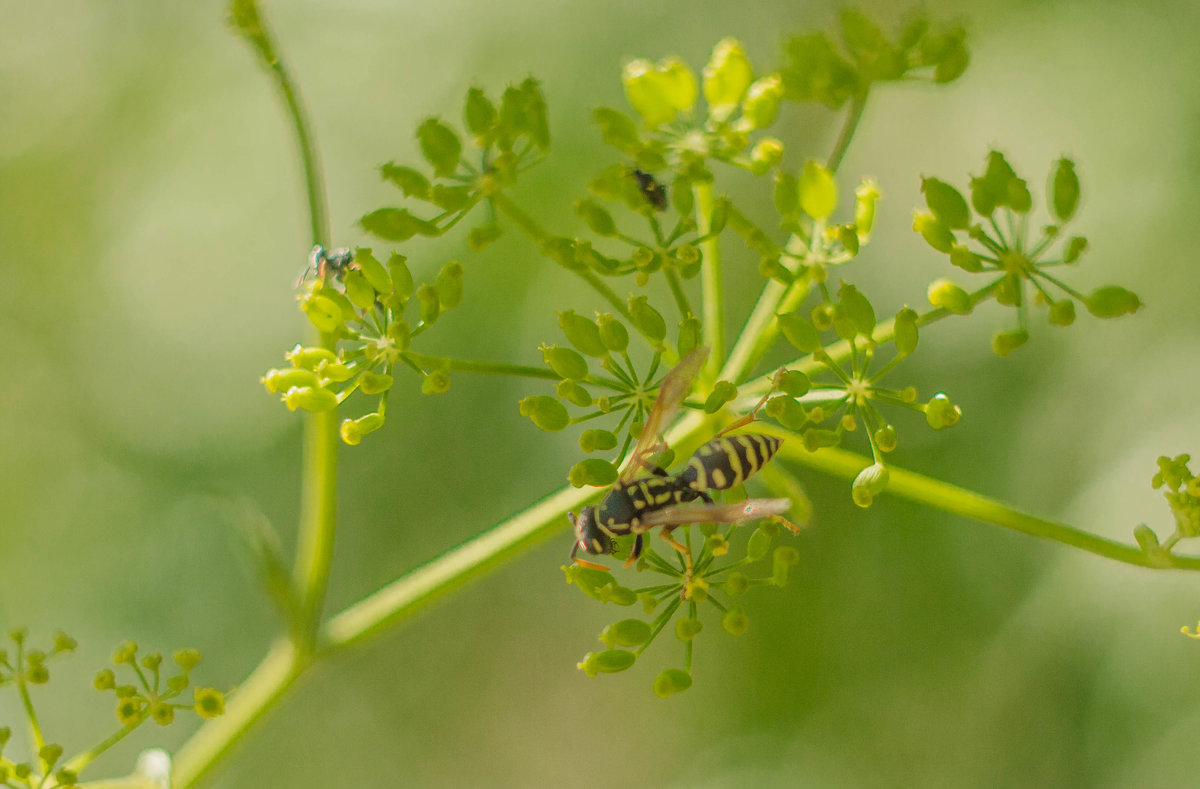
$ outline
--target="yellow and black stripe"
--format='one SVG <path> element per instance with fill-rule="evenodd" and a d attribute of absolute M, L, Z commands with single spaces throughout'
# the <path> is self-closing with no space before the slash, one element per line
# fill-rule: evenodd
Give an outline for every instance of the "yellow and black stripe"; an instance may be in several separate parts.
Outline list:
<path fill-rule="evenodd" d="M 694 490 L 726 490 L 741 484 L 765 465 L 774 456 L 782 442 L 779 438 L 761 434 L 753 433 L 718 438 L 702 446 L 690 459 L 687 467 L 678 477 Z"/>

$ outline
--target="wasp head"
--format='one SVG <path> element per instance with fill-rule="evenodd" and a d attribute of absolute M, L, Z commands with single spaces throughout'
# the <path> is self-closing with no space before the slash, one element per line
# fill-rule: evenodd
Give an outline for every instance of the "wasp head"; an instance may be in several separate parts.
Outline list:
<path fill-rule="evenodd" d="M 614 552 L 616 547 L 612 537 L 599 527 L 597 519 L 597 508 L 594 504 L 583 508 L 577 517 L 568 513 L 573 526 L 576 540 L 575 546 L 572 551 L 572 559 L 579 548 L 590 554 L 610 554 Z"/>

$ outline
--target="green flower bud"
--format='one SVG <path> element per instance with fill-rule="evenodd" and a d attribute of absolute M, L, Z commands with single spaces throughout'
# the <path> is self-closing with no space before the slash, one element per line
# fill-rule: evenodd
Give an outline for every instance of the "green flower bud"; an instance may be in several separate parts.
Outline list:
<path fill-rule="evenodd" d="M 38 750 L 38 754 L 39 758 L 45 767 L 45 771 L 52 770 L 54 766 L 62 755 L 63 751 L 62 745 L 54 744 L 46 744 Z"/>
<path fill-rule="evenodd" d="M 840 442 L 840 435 L 835 431 L 824 429 L 818 429 L 815 428 L 804 431 L 802 441 L 807 451 L 814 452 L 818 449 L 837 446 Z M 810 413 L 810 420 L 818 424 L 821 420 L 815 419 Z"/>
<path fill-rule="evenodd" d="M 1075 262 L 1087 248 L 1088 244 L 1087 239 L 1083 237 L 1076 236 L 1071 238 L 1068 242 L 1063 257 L 1063 262 L 1069 264 Z"/>
<path fill-rule="evenodd" d="M 954 187 L 936 178 L 923 178 L 921 188 L 928 206 L 933 214 L 942 224 L 952 229 L 965 229 L 969 226 L 970 214 L 966 200 Z"/>
<path fill-rule="evenodd" d="M 542 395 L 525 397 L 519 403 L 520 414 L 531 419 L 538 428 L 548 432 L 557 432 L 562 430 L 570 423 L 570 417 L 564 405 L 553 397 Z"/>
<path fill-rule="evenodd" d="M 302 302 L 301 307 L 312 324 L 320 331 L 327 334 L 336 332 L 342 327 L 344 323 L 342 310 L 335 301 L 327 297 L 314 295 L 309 297 Z"/>
<path fill-rule="evenodd" d="M 745 593 L 750 588 L 750 579 L 744 574 L 740 572 L 733 572 L 728 575 L 723 587 L 724 591 L 731 596 L 738 596 Z"/>
<path fill-rule="evenodd" d="M 793 430 L 799 430 L 808 422 L 809 416 L 800 404 L 790 397 L 780 396 L 769 399 L 766 405 L 766 413 L 786 428 Z"/>
<path fill-rule="evenodd" d="M 94 679 L 93 684 L 96 689 L 101 691 L 114 689 L 116 687 L 115 674 L 111 669 L 103 669 L 97 673 Z"/>
<path fill-rule="evenodd" d="M 752 149 L 750 153 L 751 171 L 757 175 L 762 175 L 781 162 L 784 152 L 784 144 L 775 137 L 761 139 Z"/>
<path fill-rule="evenodd" d="M 569 379 L 565 379 L 556 384 L 556 397 L 571 403 L 579 407 L 587 407 L 593 405 L 594 399 L 588 391 L 588 390 L 573 380 Z"/>
<path fill-rule="evenodd" d="M 901 356 L 906 356 L 910 354 L 916 349 L 919 337 L 917 323 L 917 313 L 909 308 L 904 308 L 897 313 L 894 322 L 894 340 L 897 352 Z"/>
<path fill-rule="evenodd" d="M 868 299 L 853 285 L 843 282 L 838 291 L 840 306 L 857 330 L 857 333 L 869 338 L 875 326 L 876 318 L 873 307 Z"/>
<path fill-rule="evenodd" d="M 771 548 L 772 537 L 759 526 L 752 534 L 747 544 L 747 558 L 753 561 L 757 561 L 763 558 Z"/>
<path fill-rule="evenodd" d="M 217 717 L 223 714 L 225 710 L 225 698 L 223 693 L 212 688 L 194 688 L 193 693 L 194 703 L 193 708 L 200 717 L 208 719 Z"/>
<path fill-rule="evenodd" d="M 353 304 L 363 310 L 369 310 L 373 308 L 376 298 L 376 292 L 369 283 L 361 271 L 357 270 L 350 270 L 345 273 L 343 280 L 346 295 Z"/>
<path fill-rule="evenodd" d="M 851 224 L 840 224 L 830 229 L 827 233 L 831 233 L 837 240 L 851 257 L 857 256 L 860 248 L 860 238 L 857 228 Z"/>
<path fill-rule="evenodd" d="M 558 313 L 560 327 L 570 344 L 586 355 L 598 358 L 604 358 L 608 356 L 609 351 L 601 339 L 599 329 L 596 323 L 576 314 L 572 309 Z"/>
<path fill-rule="evenodd" d="M 600 339 L 603 346 L 609 351 L 622 352 L 628 347 L 629 335 L 623 324 L 610 313 L 599 313 L 596 320 Z"/>
<path fill-rule="evenodd" d="M 831 215 L 837 206 L 838 196 L 837 184 L 831 171 L 813 160 L 808 160 L 800 176 L 798 184 L 800 206 L 804 213 L 815 219 L 823 219 Z"/>
<path fill-rule="evenodd" d="M 298 408 L 315 413 L 326 412 L 334 409 L 338 404 L 338 399 L 336 393 L 324 388 L 303 386 L 290 388 L 283 396 L 284 402 L 290 410 L 294 411 Z"/>
<path fill-rule="evenodd" d="M 1085 305 L 1093 316 L 1104 319 L 1119 317 L 1126 314 L 1133 314 L 1143 306 L 1137 295 L 1132 292 L 1117 286 L 1105 286 L 1096 289 L 1088 295 Z"/>
<path fill-rule="evenodd" d="M 600 487 L 610 485 L 617 480 L 618 470 L 612 463 L 599 458 L 588 458 L 577 463 L 569 470 L 568 480 L 572 486 L 577 488 L 585 486 Z"/>
<path fill-rule="evenodd" d="M 993 334 L 992 341 L 992 347 L 993 351 L 997 356 L 1006 357 L 1014 350 L 1025 344 L 1029 338 L 1028 332 L 1022 329 L 1016 330 L 998 331 Z"/>
<path fill-rule="evenodd" d="M 390 306 L 403 306 L 413 294 L 414 282 L 411 274 L 406 264 L 406 257 L 394 252 L 389 258 L 387 266 L 392 284 Z"/>
<path fill-rule="evenodd" d="M 498 225 L 492 224 L 486 224 L 471 229 L 468 234 L 467 239 L 467 244 L 470 249 L 477 252 L 484 249 L 500 237 L 502 233 L 501 229 Z"/>
<path fill-rule="evenodd" d="M 317 346 L 304 347 L 297 344 L 293 349 L 285 354 L 285 358 L 292 363 L 294 367 L 314 370 L 321 362 L 337 362 L 337 356 L 332 350 Z"/>
<path fill-rule="evenodd" d="M 1061 326 L 1069 326 L 1075 321 L 1075 307 L 1074 302 L 1070 298 L 1051 303 L 1049 310 L 1049 321 L 1052 325 Z"/>
<path fill-rule="evenodd" d="M 741 126 L 741 131 L 750 131 L 767 127 L 775 121 L 779 105 L 784 93 L 782 78 L 779 74 L 771 74 L 756 80 L 747 90 L 743 104 L 742 113 L 744 122 Z"/>
<path fill-rule="evenodd" d="M 422 379 L 421 390 L 423 394 L 442 394 L 448 391 L 450 384 L 450 378 L 449 373 L 445 370 L 433 370 Z"/>
<path fill-rule="evenodd" d="M 142 699 L 135 697 L 128 697 L 120 700 L 117 706 L 116 712 L 119 722 L 123 725 L 128 725 L 139 720 L 142 709 Z"/>
<path fill-rule="evenodd" d="M 931 283 L 928 289 L 927 296 L 931 305 L 946 309 L 953 314 L 964 315 L 968 314 L 974 309 L 970 296 L 966 291 L 949 279 L 939 279 Z"/>
<path fill-rule="evenodd" d="M 656 343 L 661 343 L 666 334 L 666 324 L 661 314 L 648 304 L 647 296 L 629 296 L 628 305 L 631 320 L 635 327 L 645 336 Z"/>
<path fill-rule="evenodd" d="M 433 324 L 441 314 L 441 307 L 438 290 L 429 284 L 423 284 L 417 289 L 416 296 L 418 301 L 420 318 L 423 324 Z"/>
<path fill-rule="evenodd" d="M 384 179 L 401 189 L 404 195 L 421 200 L 427 200 L 430 194 L 431 185 L 428 179 L 420 172 L 412 168 L 404 166 L 399 166 L 389 162 L 381 167 L 381 173 Z"/>
<path fill-rule="evenodd" d="M 453 175 L 457 169 L 462 150 L 462 145 L 457 135 L 452 129 L 435 118 L 429 118 L 418 127 L 416 135 L 424 158 L 433 166 L 435 175 L 442 177 Z"/>
<path fill-rule="evenodd" d="M 76 785 L 78 780 L 78 772 L 67 768 L 62 768 L 55 772 L 55 780 L 58 786 L 66 789 L 70 789 Z"/>
<path fill-rule="evenodd" d="M 953 243 L 950 250 L 950 260 L 951 264 L 967 272 L 976 273 L 983 271 L 984 267 L 983 263 L 977 255 L 966 247 L 957 243 Z"/>
<path fill-rule="evenodd" d="M 796 215 L 799 208 L 799 183 L 796 177 L 782 171 L 777 171 L 775 177 L 774 203 L 777 210 L 784 217 Z"/>
<path fill-rule="evenodd" d="M 606 451 L 614 448 L 618 445 L 618 440 L 615 434 L 607 430 L 597 429 L 590 429 L 585 431 L 580 435 L 579 442 L 582 452 L 589 453 L 596 451 Z"/>
<path fill-rule="evenodd" d="M 916 213 L 914 216 L 913 229 L 921 234 L 928 244 L 939 252 L 950 253 L 956 242 L 953 232 L 941 221 L 931 214 L 924 214 Z"/>
<path fill-rule="evenodd" d="M 673 91 L 677 89 L 677 80 L 668 77 L 658 70 L 650 60 L 638 59 L 628 62 L 622 71 L 622 81 L 628 101 L 649 129 L 674 121 L 679 110 L 674 106 Z"/>
<path fill-rule="evenodd" d="M 174 718 L 174 708 L 169 704 L 159 701 L 151 705 L 149 711 L 150 717 L 161 726 L 166 726 L 173 722 Z"/>
<path fill-rule="evenodd" d="M 282 369 L 275 368 L 268 370 L 260 380 L 269 392 L 274 393 L 285 391 L 293 387 L 307 386 L 314 387 L 319 385 L 318 376 L 313 372 L 307 369 L 287 368 Z"/>
<path fill-rule="evenodd" d="M 377 237 L 391 241 L 405 241 L 411 239 L 414 235 L 435 236 L 441 233 L 435 224 L 412 215 L 407 209 L 393 208 L 381 208 L 362 217 L 359 222 L 361 227 L 367 232 Z"/>
<path fill-rule="evenodd" d="M 788 546 L 781 546 L 774 551 L 773 564 L 772 583 L 777 586 L 784 586 L 788 582 L 791 567 L 797 564 L 799 560 L 799 553 L 795 548 Z"/>
<path fill-rule="evenodd" d="M 691 687 L 692 683 L 691 675 L 685 671 L 678 669 L 666 669 L 658 674 L 653 683 L 653 692 L 659 697 L 664 699 L 676 693 L 682 692 Z"/>
<path fill-rule="evenodd" d="M 1053 174 L 1049 190 L 1050 194 L 1049 202 L 1057 219 L 1062 222 L 1068 221 L 1074 214 L 1077 208 L 1080 196 L 1080 185 L 1072 160 L 1062 158 L 1057 161 Z"/>
<path fill-rule="evenodd" d="M 393 384 L 393 376 L 385 374 L 379 374 L 369 371 L 363 373 L 359 378 L 358 382 L 360 391 L 369 395 L 379 394 L 390 389 Z"/>
<path fill-rule="evenodd" d="M 880 196 L 877 184 L 872 179 L 864 179 L 856 189 L 855 219 L 854 224 L 861 240 L 865 240 L 871 233 L 875 217 L 875 205 Z"/>
<path fill-rule="evenodd" d="M 146 654 L 141 660 L 141 665 L 145 668 L 152 671 L 157 670 L 161 665 L 163 659 L 161 653 L 154 652 Z"/>
<path fill-rule="evenodd" d="M 712 235 L 717 235 L 721 233 L 727 224 L 729 216 L 730 203 L 728 199 L 721 197 L 716 200 L 712 211 L 710 215 L 710 226 L 709 233 Z"/>
<path fill-rule="evenodd" d="M 590 678 L 599 673 L 616 673 L 627 669 L 632 666 L 636 659 L 635 653 L 625 650 L 609 649 L 598 653 L 588 653 L 581 662 L 577 663 L 578 668 L 586 673 Z"/>
<path fill-rule="evenodd" d="M 610 213 L 596 202 L 589 199 L 575 201 L 575 212 L 588 226 L 596 235 L 611 236 L 617 233 L 616 225 Z"/>
<path fill-rule="evenodd" d="M 661 74 L 665 98 L 670 105 L 677 110 L 684 111 L 691 109 L 695 105 L 698 94 L 698 88 L 696 76 L 688 64 L 677 56 L 670 56 L 660 61 L 656 70 Z"/>
<path fill-rule="evenodd" d="M 675 624 L 675 632 L 678 639 L 685 642 L 690 641 L 702 631 L 703 624 L 700 620 L 687 617 L 680 617 Z"/>
<path fill-rule="evenodd" d="M 358 445 L 362 439 L 362 433 L 355 421 L 351 419 L 345 419 L 339 427 L 339 434 L 342 441 L 348 445 L 353 446 Z"/>
<path fill-rule="evenodd" d="M 678 328 L 677 350 L 681 358 L 700 345 L 700 338 L 702 327 L 699 319 L 694 316 L 690 315 L 680 321 Z"/>
<path fill-rule="evenodd" d="M 1015 172 L 1011 167 L 1002 153 L 993 150 L 988 153 L 985 174 L 981 180 L 980 189 L 986 193 L 986 199 L 994 206 L 1008 206 L 1009 186 L 1010 181 L 1018 180 Z M 984 215 L 990 215 L 990 211 L 978 211 Z M 974 198 L 974 182 L 973 184 L 973 200 Z"/>
<path fill-rule="evenodd" d="M 748 618 L 740 608 L 734 607 L 727 611 L 722 618 L 722 626 L 726 632 L 733 636 L 739 636 L 743 634 L 747 631 L 749 624 Z"/>
<path fill-rule="evenodd" d="M 441 270 L 436 278 L 435 287 L 442 311 L 456 307 L 461 303 L 463 292 L 463 281 L 464 267 L 457 261 L 449 261 Z"/>
<path fill-rule="evenodd" d="M 877 430 L 874 435 L 875 444 L 881 452 L 888 453 L 894 451 L 897 446 L 897 436 L 895 428 L 890 425 L 885 425 Z"/>
<path fill-rule="evenodd" d="M 1031 194 L 1025 181 L 1019 178 L 1009 181 L 1007 189 L 1006 203 L 1017 213 L 1026 213 L 1032 208 L 1032 199 Z"/>
<path fill-rule="evenodd" d="M 182 649 L 176 651 L 173 655 L 174 660 L 185 672 L 189 672 L 195 668 L 202 660 L 202 655 L 197 649 Z"/>
<path fill-rule="evenodd" d="M 430 202 L 447 213 L 459 212 L 471 204 L 473 193 L 473 187 L 464 185 L 460 186 L 449 186 L 442 184 L 436 184 L 431 188 Z"/>
<path fill-rule="evenodd" d="M 789 342 L 799 350 L 805 353 L 813 353 L 823 347 L 817 328 L 811 323 L 795 312 L 776 316 L 779 328 Z"/>
<path fill-rule="evenodd" d="M 600 635 L 598 639 L 610 648 L 621 646 L 638 646 L 648 641 L 651 636 L 651 626 L 642 620 L 630 618 L 606 626 Z"/>
<path fill-rule="evenodd" d="M 473 86 L 467 93 L 464 109 L 464 124 L 467 130 L 474 136 L 477 145 L 483 148 L 497 120 L 497 112 L 493 103 L 487 98 L 482 89 Z"/>
<path fill-rule="evenodd" d="M 737 396 L 737 387 L 729 382 L 724 380 L 720 380 L 715 384 L 713 389 L 707 398 L 704 405 L 704 412 L 711 414 L 716 413 L 728 402 Z"/>
<path fill-rule="evenodd" d="M 937 393 L 925 406 L 927 422 L 932 429 L 941 429 L 955 425 L 961 417 L 961 408 L 956 405 L 943 393 Z"/>
<path fill-rule="evenodd" d="M 876 497 L 885 490 L 891 473 L 884 464 L 876 463 L 862 470 L 856 477 L 852 484 L 852 497 L 856 505 L 863 508 L 870 507 Z"/>
<path fill-rule="evenodd" d="M 640 140 L 636 123 L 625 114 L 613 109 L 601 107 L 593 111 L 593 119 L 600 128 L 604 142 L 626 153 L 635 153 L 641 146 Z"/>
<path fill-rule="evenodd" d="M 389 294 L 392 290 L 392 282 L 386 268 L 373 255 L 371 249 L 357 248 L 354 254 L 354 260 L 359 270 L 373 289 L 380 294 Z"/>
<path fill-rule="evenodd" d="M 705 97 L 708 104 L 710 117 L 718 121 L 726 120 L 745 96 L 753 78 L 753 71 L 741 43 L 732 38 L 726 38 L 719 42 L 714 49 L 710 59 L 703 71 L 703 88 Z"/>
<path fill-rule="evenodd" d="M 588 368 L 587 363 L 583 356 L 574 350 L 553 345 L 543 345 L 538 348 L 542 351 L 544 361 L 556 374 L 565 379 L 584 379 L 588 374 Z"/>
<path fill-rule="evenodd" d="M 1158 554 L 1161 550 L 1160 543 L 1154 531 L 1144 524 L 1141 524 L 1134 528 L 1134 536 L 1137 543 L 1144 553 L 1151 555 Z"/>
<path fill-rule="evenodd" d="M 389 324 L 386 329 L 386 336 L 398 353 L 402 353 L 408 350 L 411 340 L 411 330 L 407 322 L 402 320 L 397 320 Z"/>
<path fill-rule="evenodd" d="M 801 371 L 795 370 L 785 370 L 780 377 L 779 388 L 784 392 L 791 397 L 801 397 L 807 393 L 811 388 L 811 381 L 807 375 Z"/>

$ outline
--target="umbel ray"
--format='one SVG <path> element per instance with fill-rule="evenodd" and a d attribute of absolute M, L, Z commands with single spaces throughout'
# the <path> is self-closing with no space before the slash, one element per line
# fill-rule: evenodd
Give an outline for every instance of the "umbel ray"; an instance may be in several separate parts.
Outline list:
<path fill-rule="evenodd" d="M 576 536 L 570 559 L 592 569 L 609 569 L 577 557 L 579 549 L 593 555 L 612 554 L 617 550 L 616 537 L 636 535 L 625 566 L 630 568 L 644 550 L 643 535 L 660 526 L 660 536 L 683 556 L 689 580 L 693 571 L 691 551 L 670 534 L 677 526 L 710 522 L 734 523 L 763 518 L 775 519 L 796 534 L 799 530 L 781 517 L 792 505 L 790 498 L 754 499 L 728 503 L 714 502 L 708 490 L 725 490 L 738 486 L 769 462 L 777 451 L 783 439 L 759 433 L 727 435 L 728 431 L 751 422 L 754 412 L 724 430 L 694 453 L 683 470 L 673 475 L 651 463 L 646 457 L 664 446 L 659 436 L 691 389 L 694 380 L 710 350 L 700 347 L 688 353 L 664 379 L 636 445 L 618 479 L 598 504 L 585 506 L 577 516 L 568 512 Z M 637 477 L 644 468 L 650 475 Z"/>

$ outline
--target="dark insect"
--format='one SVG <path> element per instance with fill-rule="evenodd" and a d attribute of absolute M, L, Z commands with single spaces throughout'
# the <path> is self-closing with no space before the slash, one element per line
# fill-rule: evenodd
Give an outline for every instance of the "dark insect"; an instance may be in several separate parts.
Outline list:
<path fill-rule="evenodd" d="M 301 274 L 299 282 L 303 282 L 311 272 L 315 271 L 319 279 L 324 280 L 327 274 L 332 273 L 335 278 L 339 278 L 348 270 L 354 259 L 354 252 L 348 248 L 339 248 L 327 251 L 322 245 L 315 245 L 310 253 L 308 265 Z"/>
<path fill-rule="evenodd" d="M 779 517 L 793 505 L 789 499 L 752 499 L 731 503 L 714 503 L 707 490 L 726 490 L 739 485 L 769 462 L 783 441 L 765 434 L 720 435 L 700 448 L 680 473 L 672 475 L 650 463 L 645 457 L 660 447 L 659 435 L 690 390 L 693 380 L 707 357 L 708 348 L 699 348 L 686 355 L 664 380 L 632 455 L 618 480 L 598 504 L 585 507 L 577 517 L 569 513 L 576 538 L 570 557 L 577 563 L 596 569 L 608 568 L 575 557 L 580 548 L 590 554 L 610 554 L 616 552 L 615 538 L 632 534 L 636 537 L 625 567 L 630 567 L 643 551 L 643 534 L 661 526 L 660 536 L 684 556 L 689 578 L 692 570 L 690 551 L 670 535 L 678 525 L 708 522 L 734 523 L 761 518 L 774 518 L 796 532 L 796 528 Z M 636 478 L 643 466 L 652 476 Z M 700 499 L 704 503 L 693 506 L 679 506 Z"/>
<path fill-rule="evenodd" d="M 630 172 L 636 180 L 639 189 L 647 201 L 651 205 L 658 211 L 664 211 L 668 203 L 667 193 L 663 185 L 656 180 L 653 175 L 640 169 L 634 168 Z"/>

